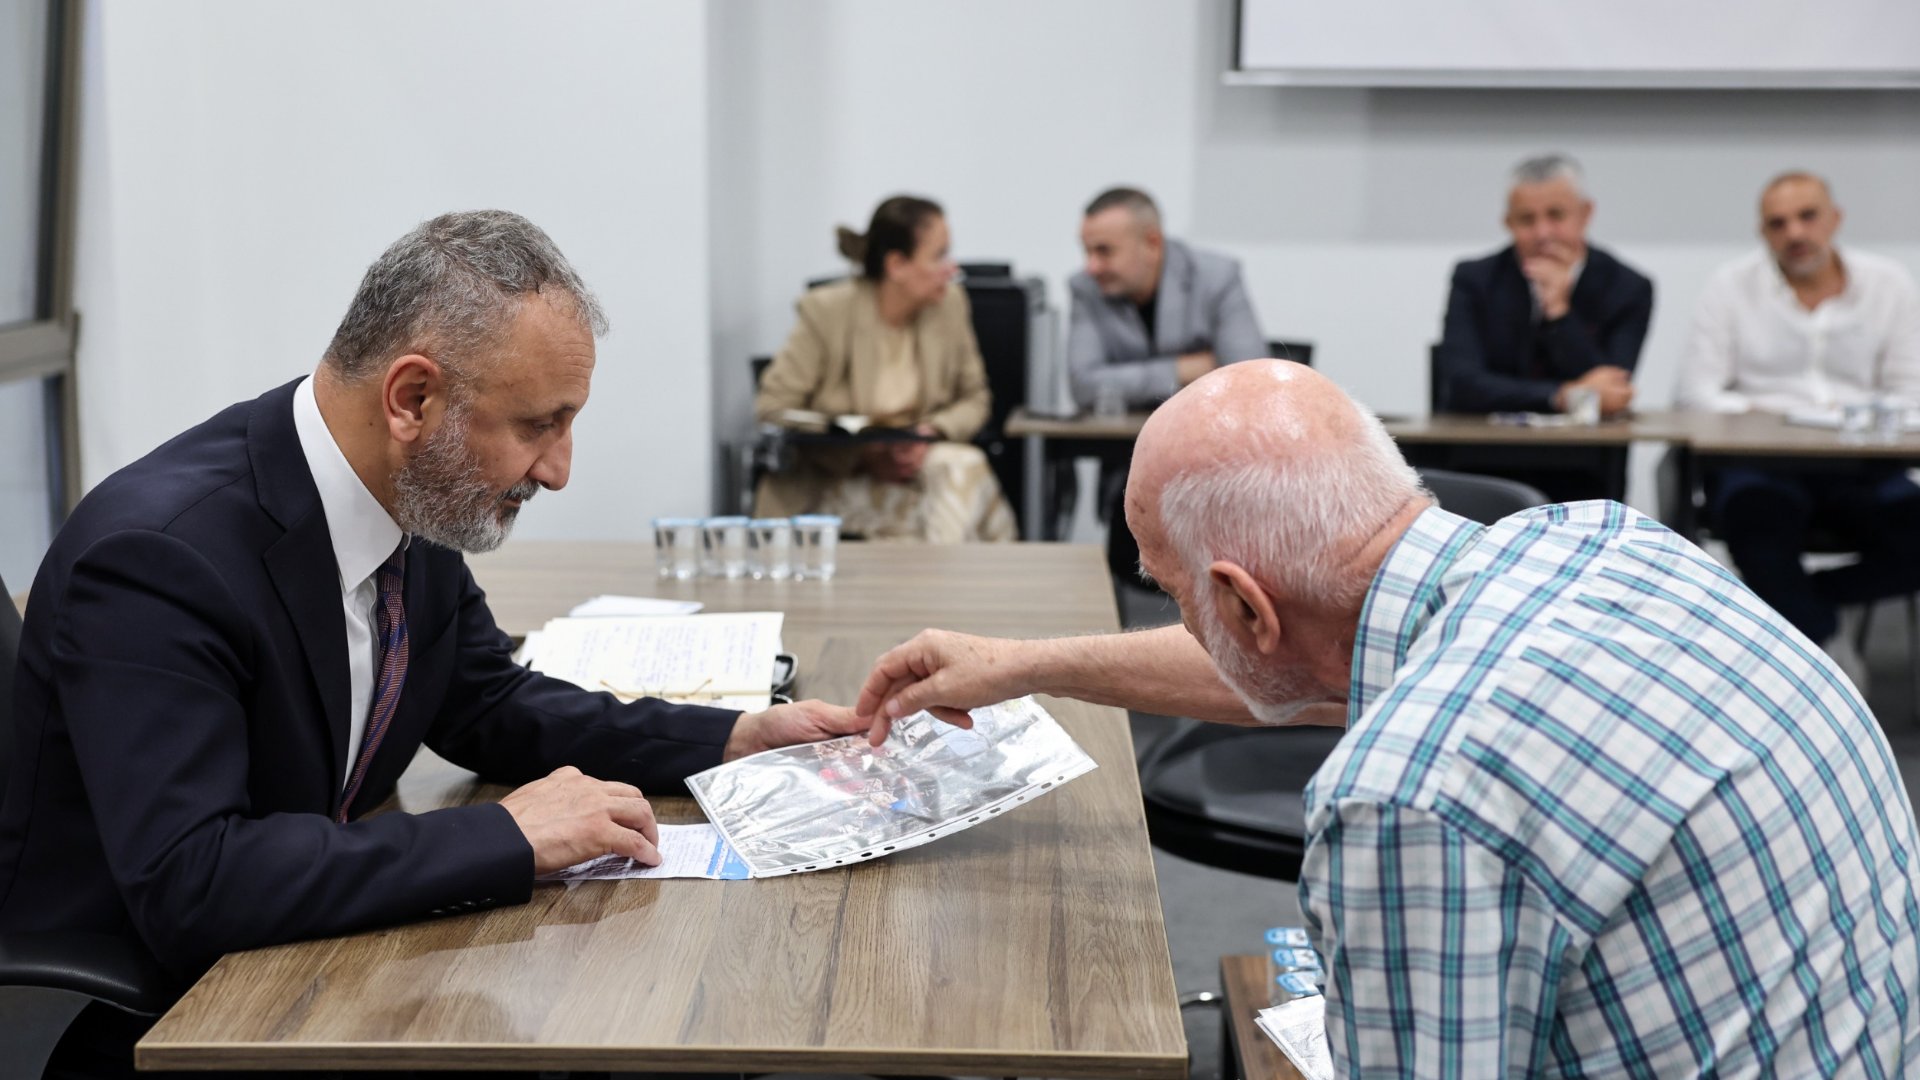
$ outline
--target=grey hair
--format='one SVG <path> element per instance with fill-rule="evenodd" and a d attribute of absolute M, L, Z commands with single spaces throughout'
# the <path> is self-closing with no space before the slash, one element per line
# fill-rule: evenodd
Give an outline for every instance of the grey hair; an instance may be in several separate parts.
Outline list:
<path fill-rule="evenodd" d="M 369 267 L 326 352 L 326 362 L 348 382 L 382 371 L 386 362 L 413 350 L 427 353 L 460 383 L 474 375 L 519 312 L 527 295 L 564 293 L 581 325 L 597 337 L 607 332 L 606 317 L 592 293 L 546 233 L 520 215 L 499 209 L 446 213 L 418 225 L 394 243 Z"/>
<path fill-rule="evenodd" d="M 1544 183 L 1563 179 L 1568 181 L 1576 193 L 1583 199 L 1588 197 L 1583 170 L 1577 160 L 1567 154 L 1556 152 L 1528 158 L 1516 165 L 1511 172 L 1511 187 Z"/>
<path fill-rule="evenodd" d="M 1208 466 L 1183 471 L 1165 485 L 1160 498 L 1161 522 L 1173 550 L 1195 584 L 1204 581 L 1209 566 L 1220 559 L 1235 562 L 1258 580 L 1305 602 L 1337 607 L 1359 604 L 1371 582 L 1344 568 L 1355 548 L 1381 529 L 1412 500 L 1425 495 L 1423 484 L 1375 415 L 1359 403 L 1348 401 L 1358 415 L 1360 438 L 1301 450 L 1257 462 Z"/>
<path fill-rule="evenodd" d="M 1154 200 L 1145 191 L 1129 187 L 1115 187 L 1101 193 L 1087 206 L 1084 216 L 1091 217 L 1110 209 L 1122 208 L 1128 211 L 1143 230 L 1160 230 L 1162 226 L 1161 215 Z"/>

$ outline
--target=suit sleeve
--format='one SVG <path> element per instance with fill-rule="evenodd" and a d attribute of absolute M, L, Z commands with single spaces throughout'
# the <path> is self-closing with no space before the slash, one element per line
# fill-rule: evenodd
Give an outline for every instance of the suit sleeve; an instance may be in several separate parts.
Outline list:
<path fill-rule="evenodd" d="M 1576 311 L 1570 310 L 1559 319 L 1544 322 L 1540 330 L 1545 336 L 1549 363 L 1561 382 L 1577 379 L 1596 367 L 1606 365 L 1633 372 L 1649 329 L 1653 304 L 1653 284 L 1646 278 L 1626 272 L 1627 284 L 1618 300 L 1612 299 L 1598 326 L 1592 324 Z"/>
<path fill-rule="evenodd" d="M 181 975 L 194 975 L 225 952 L 417 918 L 454 904 L 523 902 L 531 893 L 534 855 L 506 810 L 492 803 L 412 815 L 391 813 L 341 826 L 322 813 L 253 815 L 248 790 L 250 732 L 276 718 L 253 715 L 248 696 L 252 670 L 281 658 L 259 656 L 240 604 L 206 560 L 185 543 L 157 532 L 129 531 L 104 537 L 76 560 L 53 628 L 52 667 L 77 761 L 110 870 L 139 934 L 163 963 Z"/>
<path fill-rule="evenodd" d="M 953 286 L 942 314 L 949 324 L 948 330 L 959 342 L 960 355 L 948 399 L 929 413 L 925 420 L 950 441 L 969 442 L 985 425 L 991 414 L 991 394 L 982 357 L 971 321 L 970 304 L 963 289 Z"/>
<path fill-rule="evenodd" d="M 762 375 L 755 401 L 756 422 L 769 423 L 784 409 L 807 409 L 823 378 L 828 346 L 813 307 L 804 296 L 796 305 L 797 320 L 786 342 Z"/>
<path fill-rule="evenodd" d="M 1213 351 L 1219 363 L 1224 364 L 1270 356 L 1270 349 L 1262 333 L 1244 285 L 1244 279 L 1236 262 L 1230 280 L 1216 299 L 1212 313 L 1214 326 Z"/>
<path fill-rule="evenodd" d="M 1442 334 L 1434 359 L 1434 378 L 1441 384 L 1432 389 L 1433 398 L 1447 412 L 1487 412 L 1516 410 L 1551 411 L 1559 380 L 1530 378 L 1493 371 L 1488 364 L 1479 319 L 1486 300 L 1482 290 L 1472 282 L 1465 263 L 1454 270 Z"/>
<path fill-rule="evenodd" d="M 652 698 L 624 704 L 609 692 L 594 692 L 529 670 L 513 661 L 511 640 L 496 625 L 484 595 L 462 561 L 459 606 L 452 632 L 458 634 L 456 668 L 440 713 L 425 739 L 428 746 L 451 762 L 499 782 L 517 784 L 537 779 L 566 764 L 597 778 L 631 783 L 647 792 L 683 793 L 685 777 L 720 763 L 724 747 L 739 714 L 733 711 L 667 703 Z"/>
<path fill-rule="evenodd" d="M 1073 396 L 1081 408 L 1092 408 L 1102 387 L 1114 387 L 1128 406 L 1152 406 L 1164 401 L 1180 389 L 1176 357 L 1160 357 L 1137 361 L 1111 362 L 1100 333 L 1095 305 L 1101 302 L 1074 289 L 1071 300 L 1071 316 L 1068 340 L 1068 360 Z"/>

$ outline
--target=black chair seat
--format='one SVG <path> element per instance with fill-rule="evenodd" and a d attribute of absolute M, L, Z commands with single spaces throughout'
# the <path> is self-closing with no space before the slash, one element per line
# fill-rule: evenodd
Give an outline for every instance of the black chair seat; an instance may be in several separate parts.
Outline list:
<path fill-rule="evenodd" d="M 179 986 L 154 961 L 121 939 L 85 932 L 53 931 L 0 935 L 0 986 L 25 986 L 78 993 L 129 1012 L 157 1017 L 178 996 Z"/>
<path fill-rule="evenodd" d="M 1149 835 L 1154 845 L 1176 856 L 1223 869 L 1286 881 L 1297 880 L 1304 849 L 1305 823 L 1304 788 L 1344 733 L 1344 729 L 1321 727 L 1241 727 L 1186 720 L 1181 728 L 1151 749 L 1140 766 Z"/>

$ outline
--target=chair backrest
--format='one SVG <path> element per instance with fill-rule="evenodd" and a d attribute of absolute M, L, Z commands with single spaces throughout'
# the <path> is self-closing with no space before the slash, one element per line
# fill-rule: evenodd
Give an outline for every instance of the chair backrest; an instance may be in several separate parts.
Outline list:
<path fill-rule="evenodd" d="M 1289 360 L 1311 367 L 1314 347 L 1311 342 L 1276 340 L 1267 341 L 1270 358 Z"/>
<path fill-rule="evenodd" d="M 1444 509 L 1485 525 L 1491 525 L 1509 515 L 1550 502 L 1549 498 L 1537 489 L 1514 480 L 1448 470 L 1419 469 L 1422 480 Z"/>
<path fill-rule="evenodd" d="M 766 371 L 772 362 L 773 356 L 750 356 L 749 361 L 752 384 L 757 392 Z"/>
<path fill-rule="evenodd" d="M 1439 359 L 1440 355 L 1440 345 L 1436 343 L 1429 346 L 1428 366 L 1429 384 L 1429 399 L 1430 411 L 1440 413 L 1449 411 L 1447 388 L 1441 374 Z"/>
<path fill-rule="evenodd" d="M 0 579 L 0 791 L 4 791 L 12 740 L 13 681 L 22 629 L 22 618 L 4 581 Z"/>

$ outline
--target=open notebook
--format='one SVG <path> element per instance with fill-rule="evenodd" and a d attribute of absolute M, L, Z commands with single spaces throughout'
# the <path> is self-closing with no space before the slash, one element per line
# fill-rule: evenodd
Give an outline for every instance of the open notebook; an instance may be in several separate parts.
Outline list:
<path fill-rule="evenodd" d="M 771 706 L 771 688 L 784 617 L 779 611 L 668 616 L 559 618 L 530 634 L 519 656 L 532 669 L 594 691 L 609 691 L 626 700 L 648 697 L 748 711 L 761 711 Z"/>

